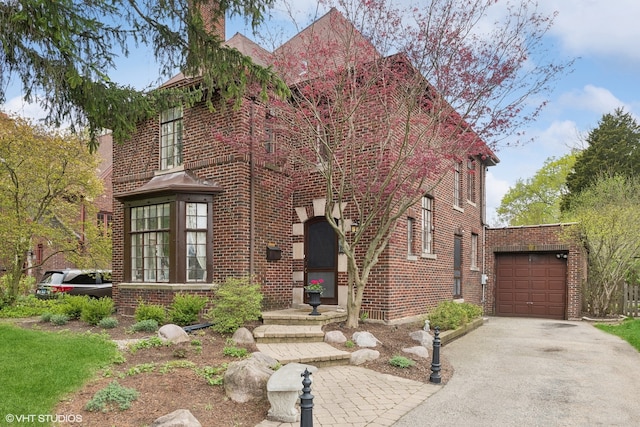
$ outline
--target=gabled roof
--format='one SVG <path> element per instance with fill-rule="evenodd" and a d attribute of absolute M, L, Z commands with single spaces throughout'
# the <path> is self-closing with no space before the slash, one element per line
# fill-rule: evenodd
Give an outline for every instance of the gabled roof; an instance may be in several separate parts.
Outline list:
<path fill-rule="evenodd" d="M 143 196 L 156 196 L 166 194 L 184 193 L 197 194 L 213 194 L 221 192 L 225 190 L 217 183 L 199 179 L 191 173 L 187 171 L 180 171 L 154 176 L 150 181 L 138 188 L 130 191 L 113 195 L 118 199 L 125 199 Z"/>

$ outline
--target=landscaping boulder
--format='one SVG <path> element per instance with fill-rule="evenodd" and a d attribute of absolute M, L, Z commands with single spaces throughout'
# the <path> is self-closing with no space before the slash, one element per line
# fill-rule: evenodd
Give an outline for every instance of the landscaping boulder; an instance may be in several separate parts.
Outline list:
<path fill-rule="evenodd" d="M 289 363 L 277 370 L 269 379 L 267 383 L 267 395 L 271 406 L 266 417 L 271 421 L 288 422 L 295 422 L 299 421 L 299 413 L 296 404 L 303 388 L 302 381 L 302 374 L 306 369 L 311 373 L 317 372 L 318 368 L 314 366 L 297 363 Z"/>
<path fill-rule="evenodd" d="M 279 362 L 274 358 L 264 353 L 260 352 L 253 352 L 250 356 L 258 361 L 258 362 L 271 369 L 275 369 Z"/>
<path fill-rule="evenodd" d="M 423 346 L 427 348 L 432 348 L 433 341 L 433 337 L 427 332 L 423 330 L 418 330 L 420 331 L 414 331 L 409 334 L 411 338 L 419 343 Z"/>
<path fill-rule="evenodd" d="M 324 341 L 328 343 L 334 343 L 341 344 L 346 342 L 347 340 L 346 336 L 340 331 L 329 331 L 327 332 L 326 332 L 324 337 Z"/>
<path fill-rule="evenodd" d="M 360 365 L 366 362 L 378 359 L 380 356 L 380 352 L 376 350 L 366 349 L 362 349 L 356 351 L 351 354 L 350 361 L 350 365 Z"/>
<path fill-rule="evenodd" d="M 255 341 L 252 332 L 245 327 L 241 327 L 233 334 L 232 339 L 237 345 L 250 345 L 255 343 Z"/>
<path fill-rule="evenodd" d="M 151 425 L 151 427 L 201 427 L 201 423 L 197 420 L 189 410 L 185 409 L 180 409 L 168 414 L 163 416 L 155 420 Z"/>
<path fill-rule="evenodd" d="M 188 334 L 184 331 L 182 327 L 174 324 L 168 324 L 162 326 L 158 331 L 158 335 L 163 341 L 167 341 L 176 344 L 184 342 L 190 342 L 191 340 Z"/>
<path fill-rule="evenodd" d="M 226 395 L 232 400 L 236 402 L 242 403 L 254 400 L 266 399 L 266 385 L 270 377 L 274 371 L 270 369 L 259 359 L 252 357 L 247 359 L 231 363 L 228 367 L 224 375 L 224 386 Z"/>
<path fill-rule="evenodd" d="M 369 332 L 359 332 L 361 331 L 353 333 L 353 340 L 358 347 L 376 347 L 377 343 L 381 343 L 374 335 Z"/>
<path fill-rule="evenodd" d="M 429 358 L 429 353 L 427 349 L 423 346 L 414 346 L 416 347 L 404 348 L 401 350 L 406 353 L 412 354 L 425 359 Z"/>

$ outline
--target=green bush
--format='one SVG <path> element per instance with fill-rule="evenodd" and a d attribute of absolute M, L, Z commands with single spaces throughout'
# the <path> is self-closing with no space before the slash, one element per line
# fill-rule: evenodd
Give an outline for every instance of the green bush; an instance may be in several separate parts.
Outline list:
<path fill-rule="evenodd" d="M 67 324 L 69 320 L 68 316 L 64 314 L 55 314 L 50 317 L 50 322 L 55 325 L 60 326 Z"/>
<path fill-rule="evenodd" d="M 95 412 L 99 411 L 103 412 L 107 412 L 117 406 L 118 409 L 123 410 L 130 408 L 131 402 L 137 399 L 139 392 L 134 389 L 121 386 L 117 381 L 112 381 L 107 387 L 96 392 L 92 399 L 86 404 L 85 409 L 88 411 Z"/>
<path fill-rule="evenodd" d="M 169 310 L 169 318 L 171 322 L 180 326 L 190 325 L 196 323 L 199 319 L 199 313 L 204 308 L 208 301 L 206 297 L 190 294 L 176 294 Z"/>
<path fill-rule="evenodd" d="M 158 322 L 153 319 L 142 320 L 137 322 L 130 327 L 131 331 L 136 332 L 154 332 L 158 330 L 159 326 Z"/>
<path fill-rule="evenodd" d="M 112 317 L 106 317 L 102 319 L 98 322 L 98 326 L 104 329 L 112 329 L 118 326 L 118 321 L 116 318 Z"/>
<path fill-rule="evenodd" d="M 134 314 L 136 322 L 139 322 L 147 320 L 156 320 L 157 325 L 164 324 L 166 317 L 166 310 L 164 306 L 157 304 L 148 304 L 140 300 Z"/>
<path fill-rule="evenodd" d="M 393 366 L 405 369 L 415 365 L 414 361 L 403 356 L 400 356 L 396 355 L 389 359 L 389 364 Z"/>
<path fill-rule="evenodd" d="M 89 303 L 89 296 L 71 295 L 66 295 L 62 297 L 63 305 L 61 309 L 62 313 L 66 315 L 71 319 L 79 319 L 85 306 Z"/>
<path fill-rule="evenodd" d="M 242 358 L 247 357 L 248 353 L 248 350 L 244 348 L 233 346 L 225 346 L 223 349 L 223 355 L 238 358 Z"/>
<path fill-rule="evenodd" d="M 438 305 L 434 311 L 429 316 L 430 325 L 434 328 L 438 327 L 442 330 L 446 330 L 455 329 L 482 315 L 482 307 L 468 303 L 459 303 L 452 301 L 444 301 Z"/>
<path fill-rule="evenodd" d="M 91 325 L 97 325 L 103 319 L 110 316 L 114 310 L 114 303 L 112 299 L 108 297 L 101 297 L 103 298 L 89 300 L 85 305 L 81 313 L 81 320 Z"/>
<path fill-rule="evenodd" d="M 40 318 L 40 322 L 45 323 L 49 323 L 51 320 L 52 315 L 53 317 L 53 313 L 49 312 L 45 312 L 41 314 Z"/>
<path fill-rule="evenodd" d="M 217 290 L 215 294 L 213 308 L 208 312 L 206 317 L 212 321 L 214 330 L 221 333 L 228 333 L 233 332 L 241 326 L 247 321 L 256 320 L 260 318 L 261 314 L 261 305 L 263 297 L 260 291 L 260 284 L 252 282 L 249 277 L 239 278 L 228 277 L 225 281 Z"/>

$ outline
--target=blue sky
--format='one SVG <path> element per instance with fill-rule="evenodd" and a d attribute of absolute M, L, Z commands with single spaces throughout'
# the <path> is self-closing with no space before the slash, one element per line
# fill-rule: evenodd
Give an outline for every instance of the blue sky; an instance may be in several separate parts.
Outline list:
<path fill-rule="evenodd" d="M 640 39 L 640 2 L 632 0 L 539 0 L 541 10 L 548 13 L 555 10 L 559 13 L 547 39 L 559 58 L 577 58 L 573 72 L 562 78 L 549 96 L 549 103 L 538 119 L 524 130 L 533 141 L 523 146 L 498 148 L 497 154 L 501 161 L 497 166 L 490 168 L 487 178 L 487 209 L 490 225 L 497 225 L 494 212 L 504 194 L 519 179 L 526 179 L 534 175 L 548 157 L 565 155 L 573 147 L 582 147 L 585 135 L 596 126 L 601 116 L 620 107 L 640 118 L 640 49 L 637 44 Z M 141 88 L 155 82 L 157 71 L 151 53 L 137 52 L 134 57 L 120 62 L 118 71 L 112 76 L 115 81 L 129 83 Z M 23 104 L 19 91 L 11 87 L 7 92 L 7 102 L 0 109 L 25 116 L 37 118 L 43 116 L 37 106 Z M 295 15 L 303 17 L 315 12 L 317 1 L 297 0 Z M 227 24 L 227 38 L 239 31 L 253 38 L 241 20 L 229 20 Z M 273 13 L 273 23 L 284 11 L 278 7 Z"/>

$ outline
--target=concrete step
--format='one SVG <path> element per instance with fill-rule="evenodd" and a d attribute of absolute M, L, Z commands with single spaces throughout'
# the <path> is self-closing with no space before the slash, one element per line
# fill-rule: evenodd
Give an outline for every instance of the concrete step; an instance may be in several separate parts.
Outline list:
<path fill-rule="evenodd" d="M 323 342 L 324 338 L 324 333 L 321 325 L 261 325 L 254 329 L 253 333 L 254 337 L 258 343 L 292 343 L 296 342 L 300 343 L 309 342 Z"/>
<path fill-rule="evenodd" d="M 320 315 L 316 316 L 310 316 L 311 308 L 307 306 L 303 306 L 299 308 L 292 308 L 288 309 L 262 313 L 262 320 L 264 325 L 324 325 L 339 322 L 344 322 L 347 318 L 347 314 L 346 310 L 335 307 L 319 306 Z"/>
<path fill-rule="evenodd" d="M 268 355 L 279 361 L 282 365 L 294 362 L 313 365 L 319 367 L 342 365 L 348 365 L 350 360 L 351 354 L 350 352 L 339 350 L 328 344 L 323 342 L 312 342 L 308 343 L 257 343 L 257 347 L 259 351 Z"/>

